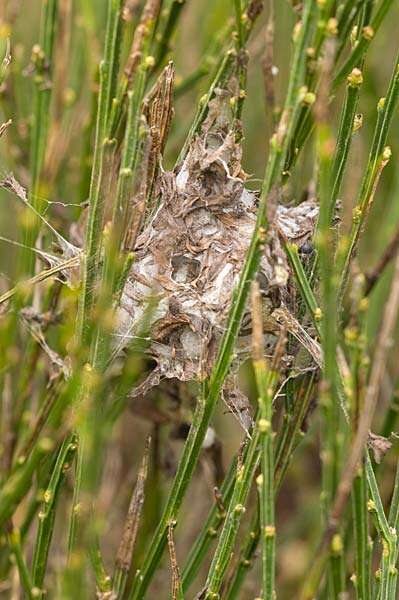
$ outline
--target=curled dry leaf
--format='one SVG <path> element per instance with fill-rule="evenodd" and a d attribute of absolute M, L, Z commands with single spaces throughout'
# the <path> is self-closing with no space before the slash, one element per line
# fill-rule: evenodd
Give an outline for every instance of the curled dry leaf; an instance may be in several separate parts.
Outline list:
<path fill-rule="evenodd" d="M 390 449 L 393 443 L 388 439 L 382 436 L 375 434 L 370 431 L 369 434 L 367 443 L 368 447 L 372 450 L 374 459 L 377 464 L 380 464 L 383 459 L 385 455 Z"/>

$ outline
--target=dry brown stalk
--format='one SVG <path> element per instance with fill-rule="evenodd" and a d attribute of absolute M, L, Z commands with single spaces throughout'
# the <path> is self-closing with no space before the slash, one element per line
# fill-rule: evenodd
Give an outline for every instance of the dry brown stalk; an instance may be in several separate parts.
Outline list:
<path fill-rule="evenodd" d="M 125 572 L 129 570 L 136 540 L 145 496 L 145 484 L 147 479 L 151 438 L 148 438 L 146 444 L 142 461 L 138 474 L 136 483 L 130 503 L 124 528 L 120 545 L 117 553 L 116 564 L 118 568 Z"/>
<path fill-rule="evenodd" d="M 177 561 L 176 552 L 173 536 L 173 530 L 175 523 L 171 522 L 168 528 L 168 544 L 170 559 L 172 574 L 172 600 L 179 600 L 179 596 L 181 599 L 181 579 L 180 572 Z"/>

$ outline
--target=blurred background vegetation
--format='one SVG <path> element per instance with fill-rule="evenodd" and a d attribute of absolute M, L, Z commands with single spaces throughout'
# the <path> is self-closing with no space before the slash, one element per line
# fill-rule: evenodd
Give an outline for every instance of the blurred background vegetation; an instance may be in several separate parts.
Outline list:
<path fill-rule="evenodd" d="M 46 218 L 68 237 L 70 224 L 80 216 L 82 202 L 87 200 L 93 136 L 93 109 L 96 99 L 99 60 L 102 52 L 107 4 L 106 0 L 60 0 L 61 18 L 56 42 L 52 119 L 47 146 L 45 171 L 39 194 L 46 206 Z M 162 504 L 175 471 L 193 401 L 189 385 L 177 384 L 165 392 L 162 387 L 151 395 L 151 407 L 139 406 L 128 412 L 115 428 L 106 459 L 103 481 L 99 496 L 105 516 L 103 554 L 106 562 L 112 560 L 118 546 L 123 520 L 147 435 L 151 432 L 153 439 L 143 523 L 135 558 L 139 564 L 146 544 L 160 517 Z M 281 600 L 295 598 L 299 583 L 312 556 L 320 527 L 320 481 L 318 415 L 310 422 L 282 488 L 277 505 L 277 589 Z M 0 141 L 0 176 L 12 171 L 25 186 L 29 187 L 29 125 L 32 114 L 33 75 L 31 65 L 32 48 L 38 39 L 41 4 L 40 0 L 1 0 L 0 5 L 0 56 L 4 56 L 9 39 L 11 43 L 10 81 L 0 91 L 1 121 L 12 118 L 13 123 Z M 217 57 L 227 50 L 223 34 L 232 19 L 233 9 L 230 0 L 187 0 L 173 42 L 172 55 L 177 75 L 177 91 L 174 103 L 175 113 L 166 149 L 165 168 L 172 166 L 184 141 L 200 98 L 208 89 L 214 58 L 211 53 L 203 75 L 187 89 L 179 89 L 201 66 L 215 44 L 219 45 Z M 341 194 L 344 221 L 350 217 L 369 149 L 376 119 L 376 103 L 386 90 L 398 44 L 399 4 L 395 3 L 367 55 L 359 109 L 363 116 L 363 126 L 353 141 L 348 169 Z M 176 546 L 178 563 L 183 563 L 212 503 L 215 472 L 225 470 L 242 436 L 240 425 L 220 405 L 213 425 L 221 445 L 201 458 L 200 467 L 184 501 Z M 250 176 L 248 185 L 255 190 L 260 188 L 268 150 L 273 118 L 266 105 L 261 63 L 265 48 L 265 28 L 270 8 L 267 3 L 248 45 L 249 59 L 247 98 L 242 116 L 244 135 L 243 167 Z M 395 117 L 389 139 L 394 158 L 384 171 L 359 254 L 360 269 L 365 270 L 377 260 L 399 223 L 399 120 Z M 295 14 L 289 1 L 277 0 L 275 6 L 274 66 L 277 106 L 284 97 L 290 60 L 291 35 Z M 0 236 L 20 242 L 20 225 L 25 213 L 13 196 L 0 189 Z M 371 296 L 368 316 L 369 346 L 373 347 L 392 272 L 388 268 Z M 0 241 L 0 293 L 6 291 L 15 282 L 18 249 L 7 241 Z M 289 185 L 290 197 L 299 200 L 313 169 L 313 143 L 310 139 Z M 396 351 L 389 358 L 389 366 L 380 399 L 377 421 L 382 421 L 398 380 L 399 363 Z M 168 598 L 170 569 L 166 560 L 151 589 L 150 598 Z M 382 497 L 390 493 L 393 478 L 382 475 L 391 473 L 398 458 L 398 450 L 395 446 L 381 465 Z M 260 562 L 256 561 L 242 588 L 240 598 L 250 600 L 258 594 Z M 131 11 L 126 29 L 125 55 L 143 3 L 139 0 L 127 2 Z M 61 554 L 56 538 L 50 560 L 56 571 Z M 334 102 L 334 116 L 338 122 L 343 98 L 339 93 Z M 246 390 L 254 396 L 251 373 L 244 374 Z M 249 513 L 244 520 L 243 531 L 248 531 Z M 62 529 L 63 512 L 59 511 L 57 518 Z M 207 570 L 206 561 L 197 588 Z M 67 493 L 62 504 L 67 511 Z M 63 333 L 68 338 L 67 323 Z"/>

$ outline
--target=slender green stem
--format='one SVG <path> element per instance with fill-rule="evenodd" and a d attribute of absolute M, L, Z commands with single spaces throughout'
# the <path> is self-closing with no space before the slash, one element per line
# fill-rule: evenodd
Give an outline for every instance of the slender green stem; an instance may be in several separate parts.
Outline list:
<path fill-rule="evenodd" d="M 111 595 L 112 591 L 112 582 L 111 578 L 107 573 L 104 562 L 101 552 L 99 540 L 97 535 L 94 535 L 94 540 L 91 544 L 89 550 L 90 558 L 93 570 L 95 577 L 98 594 Z"/>
<path fill-rule="evenodd" d="M 295 399 L 294 409 L 287 422 L 279 435 L 279 439 L 276 447 L 275 470 L 275 487 L 277 491 L 280 489 L 295 448 L 301 438 L 300 434 L 300 430 L 310 406 L 313 391 L 315 384 L 315 375 L 311 374 L 309 380 L 304 389 L 300 389 Z"/>
<path fill-rule="evenodd" d="M 201 565 L 225 518 L 225 510 L 221 510 L 221 506 L 225 507 L 229 502 L 233 491 L 236 472 L 236 459 L 234 459 L 231 464 L 220 491 L 220 502 L 215 502 L 212 507 L 205 522 L 190 551 L 182 573 L 182 580 L 183 590 L 186 592 L 192 583 Z"/>
<path fill-rule="evenodd" d="M 384 437 L 389 437 L 395 429 L 396 424 L 398 419 L 399 407 L 399 391 L 397 387 L 392 395 L 392 398 L 388 410 L 387 410 L 381 430 L 381 435 Z"/>
<path fill-rule="evenodd" d="M 94 290 L 97 280 L 101 263 L 100 259 L 102 246 L 101 241 L 105 204 L 105 200 L 102 196 L 102 189 L 107 147 L 109 143 L 107 136 L 108 125 L 114 93 L 115 79 L 118 66 L 118 61 L 120 42 L 120 14 L 123 0 L 109 0 L 104 53 L 104 57 L 100 65 L 100 85 L 98 103 L 94 152 L 89 198 L 89 215 L 87 224 L 82 289 L 79 310 L 79 318 L 78 337 L 84 348 L 88 349 L 94 298 Z"/>
<path fill-rule="evenodd" d="M 367 495 L 367 483 L 363 469 L 360 469 L 354 481 L 352 493 L 352 506 L 354 523 L 355 545 L 355 578 L 354 583 L 358 600 L 371 600 L 370 575 L 371 571 L 370 552 L 367 504 L 368 493 Z"/>
<path fill-rule="evenodd" d="M 305 68 L 304 51 L 307 45 L 314 13 L 315 4 L 314 0 L 309 0 L 305 3 L 302 21 L 302 26 L 296 41 L 292 64 L 292 70 L 286 99 L 284 115 L 279 127 L 278 134 L 274 139 L 266 171 L 256 225 L 238 284 L 233 296 L 225 333 L 222 339 L 217 357 L 206 392 L 199 400 L 173 485 L 160 523 L 155 534 L 142 568 L 138 571 L 129 596 L 129 600 L 141 600 L 144 596 L 155 569 L 161 558 L 166 541 L 167 528 L 171 521 L 177 520 L 179 508 L 198 458 L 202 443 L 232 360 L 233 350 L 245 309 L 251 283 L 258 269 L 267 226 L 266 203 L 272 187 L 280 177 L 286 154 L 293 122 L 296 116 L 294 109 L 297 105 L 298 91 L 303 81 Z"/>
<path fill-rule="evenodd" d="M 161 25 L 161 31 L 158 32 L 157 39 L 157 46 L 155 52 L 155 67 L 160 67 L 168 53 L 172 37 L 181 16 L 182 10 L 185 5 L 185 0 L 169 0 L 168 5 L 163 10 L 163 19 Z"/>
<path fill-rule="evenodd" d="M 369 517 L 367 508 L 368 492 L 367 480 L 365 474 L 364 461 L 363 459 L 353 480 L 352 491 L 352 509 L 355 546 L 355 573 L 353 579 L 358 600 L 371 599 L 371 583 L 370 579 L 371 565 L 371 544 L 369 540 Z M 366 320 L 366 313 L 361 308 L 362 290 L 353 298 L 352 325 L 345 330 L 345 339 L 351 366 L 350 388 L 352 429 L 354 434 L 358 427 L 360 415 L 364 409 L 363 405 L 364 389 L 366 378 L 364 366 L 366 362 L 365 340 L 367 339 Z"/>
<path fill-rule="evenodd" d="M 280 340 L 277 344 L 272 368 L 269 366 L 264 355 L 264 340 L 262 318 L 263 311 L 259 283 L 254 281 L 252 293 L 252 328 L 253 366 L 258 395 L 258 416 L 257 424 L 260 434 L 260 452 L 261 472 L 256 481 L 260 500 L 260 526 L 262 546 L 262 600 L 272 600 L 275 596 L 275 568 L 276 536 L 275 517 L 274 462 L 273 429 L 272 422 L 275 387 L 278 377 L 276 372 L 280 358 L 282 344 Z"/>
<path fill-rule="evenodd" d="M 240 554 L 238 564 L 235 570 L 233 578 L 229 586 L 225 596 L 225 600 L 236 600 L 240 597 L 240 593 L 243 582 L 246 575 L 253 563 L 253 558 L 257 548 L 260 536 L 259 511 L 259 507 L 257 506 L 249 527 L 249 531 L 245 539 L 242 550 Z"/>
<path fill-rule="evenodd" d="M 32 58 L 34 70 L 33 118 L 31 136 L 30 159 L 30 172 L 31 176 L 30 189 L 30 201 L 41 214 L 43 207 L 40 193 L 41 189 L 41 180 L 45 159 L 49 125 L 50 121 L 50 107 L 52 92 L 52 80 L 54 43 L 58 10 L 58 0 L 43 0 L 42 5 L 41 24 L 40 28 L 39 43 L 33 47 Z M 23 273 L 33 274 L 34 262 L 34 255 L 29 249 L 34 246 L 38 230 L 39 223 L 36 219 L 30 222 L 25 231 L 24 242 L 27 248 L 23 256 Z"/>
<path fill-rule="evenodd" d="M 40 589 L 40 599 L 44 594 L 42 588 L 47 566 L 48 555 L 53 534 L 55 517 L 59 494 L 65 475 L 66 471 L 70 466 L 76 450 L 76 445 L 77 439 L 75 434 L 70 434 L 64 441 L 59 451 L 51 476 L 48 486 L 44 493 L 44 498 L 42 507 L 39 513 L 39 522 L 32 562 L 32 578 L 34 586 Z"/>
<path fill-rule="evenodd" d="M 366 474 L 372 503 L 370 507 L 375 518 L 377 528 L 381 537 L 383 547 L 381 561 L 381 574 L 379 600 L 392 600 L 395 598 L 391 594 L 396 585 L 397 575 L 396 563 L 397 559 L 397 533 L 396 529 L 392 528 L 386 517 L 374 472 L 369 455 L 367 452 L 365 462 Z M 396 512 L 394 507 L 394 513 Z"/>
<path fill-rule="evenodd" d="M 363 6 L 363 0 L 347 0 L 338 18 L 338 26 L 339 36 L 336 53 L 336 60 L 338 61 L 350 37 L 353 26 Z"/>
<path fill-rule="evenodd" d="M 232 47 L 224 54 L 218 69 L 206 95 L 201 98 L 199 102 L 198 108 L 190 129 L 176 163 L 178 165 L 182 163 L 195 136 L 199 131 L 208 111 L 209 103 L 213 97 L 216 89 L 225 87 L 235 69 L 238 69 L 239 79 L 239 84 L 242 84 L 243 88 L 242 94 L 239 93 L 239 97 L 235 99 L 236 110 L 235 112 L 238 119 L 240 114 L 245 96 L 245 74 L 246 68 L 242 69 L 238 64 L 237 45 Z M 259 9 L 254 12 L 247 10 L 239 20 L 237 15 L 236 22 L 240 21 L 239 48 L 243 49 L 249 38 L 259 13 Z M 298 91 L 296 87 L 297 81 L 292 86 L 289 96 L 292 105 L 294 98 L 294 91 Z M 246 9 L 249 9 L 251 5 L 251 0 L 247 5 Z M 236 10 L 241 8 L 241 1 L 239 6 L 235 5 Z M 243 21 L 245 21 L 245 27 L 241 26 Z M 299 74 L 295 71 L 296 76 Z"/>
<path fill-rule="evenodd" d="M 373 141 L 369 156 L 365 173 L 354 212 L 348 247 L 345 254 L 342 271 L 339 296 L 342 297 L 346 285 L 348 274 L 350 264 L 358 242 L 365 220 L 374 197 L 377 185 L 383 169 L 390 159 L 391 153 L 389 148 L 385 146 L 390 127 L 399 97 L 399 56 L 398 54 L 393 71 L 386 98 L 378 104 L 378 117 L 375 129 Z"/>
<path fill-rule="evenodd" d="M 368 28 L 363 31 L 359 41 L 335 77 L 333 83 L 333 89 L 336 89 L 344 80 L 355 66 L 356 66 L 360 63 L 368 48 L 375 36 L 388 12 L 393 4 L 393 0 L 382 0 Z"/>
<path fill-rule="evenodd" d="M 35 587 L 32 580 L 22 552 L 20 531 L 18 529 L 14 528 L 12 532 L 8 535 L 11 552 L 14 556 L 18 570 L 21 585 L 27 598 L 31 600 L 38 597 Z"/>
<path fill-rule="evenodd" d="M 323 377 L 321 389 L 321 398 L 323 409 L 323 434 L 322 465 L 324 516 L 327 517 L 337 489 L 340 474 L 342 437 L 340 425 L 342 421 L 342 414 L 339 408 L 337 349 L 337 317 L 336 290 L 337 276 L 331 257 L 334 252 L 334 240 L 330 225 L 330 185 L 333 162 L 332 149 L 334 145 L 328 119 L 328 109 L 320 105 L 317 109 L 317 152 L 319 164 L 319 191 L 320 207 L 318 229 L 316 237 L 322 304 L 321 336 L 324 359 Z M 328 582 L 328 597 L 334 599 L 345 591 L 342 536 L 338 532 L 332 540 L 329 565 Z M 328 97 L 320 98 L 319 102 L 326 102 Z"/>
<path fill-rule="evenodd" d="M 270 376 L 264 360 L 258 359 L 253 362 L 259 397 L 260 419 L 258 423 L 261 433 L 261 474 L 257 481 L 260 498 L 260 515 L 262 546 L 262 591 L 264 600 L 273 600 L 275 593 L 275 559 L 276 533 L 274 511 L 274 457 L 272 423 L 273 386 L 271 385 Z"/>
<path fill-rule="evenodd" d="M 4 525 L 7 520 L 12 516 L 21 499 L 24 497 L 30 486 L 33 475 L 43 457 L 53 449 L 53 444 L 51 440 L 47 438 L 41 438 L 30 458 L 15 471 L 4 484 L 0 492 L 0 527 Z"/>
<path fill-rule="evenodd" d="M 348 76 L 346 95 L 340 123 L 331 175 L 332 185 L 330 204 L 330 223 L 334 213 L 336 204 L 340 191 L 354 131 L 354 124 L 355 120 L 360 88 L 363 78 L 360 70 L 356 69 Z"/>
<path fill-rule="evenodd" d="M 221 586 L 229 564 L 241 519 L 245 511 L 245 505 L 253 479 L 255 471 L 260 459 L 259 450 L 259 443 L 261 438 L 260 425 L 259 420 L 255 427 L 248 445 L 248 451 L 244 464 L 238 464 L 235 484 L 232 496 L 228 507 L 225 521 L 209 571 L 205 586 L 206 590 L 205 600 L 218 599 Z"/>
<path fill-rule="evenodd" d="M 86 232 L 82 287 L 79 300 L 79 309 L 77 329 L 77 341 L 81 346 L 79 350 L 84 361 L 87 357 L 93 332 L 93 308 L 95 300 L 95 290 L 98 285 L 101 271 L 102 233 L 105 208 L 104 185 L 109 184 L 109 169 L 106 169 L 110 149 L 113 144 L 108 138 L 109 123 L 115 89 L 121 39 L 120 22 L 121 10 L 123 4 L 122 0 L 108 0 L 107 21 L 105 39 L 104 56 L 100 66 L 100 81 L 97 114 L 94 153 L 89 198 L 89 211 Z M 84 457 L 85 440 L 80 436 L 74 492 L 74 508 L 71 515 L 68 541 L 69 557 L 74 550 L 76 542 L 78 511 L 74 509 L 79 504 L 81 489 L 81 479 Z M 84 381 L 82 388 L 78 392 L 76 400 L 79 405 L 85 404 L 88 391 Z M 82 369 L 81 361 L 77 368 Z M 82 432 L 86 428 L 84 422 Z"/>
<path fill-rule="evenodd" d="M 390 506 L 388 522 L 392 532 L 395 531 L 398 535 L 399 528 L 399 466 L 397 464 L 394 488 Z M 391 577 L 389 593 L 389 598 L 395 598 L 397 591 L 398 569 L 397 567 L 399 554 L 399 542 L 397 534 L 396 537 L 396 543 L 393 570 Z"/>
<path fill-rule="evenodd" d="M 298 245 L 286 242 L 285 246 L 285 250 L 296 279 L 302 297 L 311 316 L 312 316 L 314 324 L 320 336 L 321 333 L 320 321 L 321 311 L 315 296 L 305 272 L 298 253 Z"/>

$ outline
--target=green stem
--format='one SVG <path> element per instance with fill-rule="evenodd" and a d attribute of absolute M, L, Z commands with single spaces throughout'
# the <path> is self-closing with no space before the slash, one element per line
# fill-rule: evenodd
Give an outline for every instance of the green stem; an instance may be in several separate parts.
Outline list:
<path fill-rule="evenodd" d="M 381 428 L 381 436 L 385 437 L 389 437 L 395 429 L 398 417 L 399 409 L 399 391 L 397 387 L 392 395 L 392 398 L 388 409 L 385 415 L 384 422 Z"/>
<path fill-rule="evenodd" d="M 280 124 L 278 134 L 273 142 L 266 171 L 255 228 L 236 290 L 233 295 L 225 332 L 222 339 L 215 365 L 212 371 L 207 392 L 199 399 L 189 434 L 187 438 L 172 489 L 160 523 L 144 562 L 142 569 L 139 569 L 129 596 L 129 600 L 136 600 L 144 598 L 145 592 L 163 553 L 169 523 L 177 519 L 179 508 L 197 462 L 202 443 L 232 360 L 233 351 L 245 309 L 251 283 L 258 269 L 268 221 L 266 211 L 267 198 L 274 184 L 280 179 L 293 122 L 297 116 L 294 109 L 298 104 L 298 91 L 303 81 L 305 70 L 304 50 L 307 46 L 315 5 L 314 0 L 307 0 L 304 7 L 302 27 L 296 40 L 292 64 L 292 70 L 286 99 L 284 115 Z"/>
<path fill-rule="evenodd" d="M 360 39 L 348 58 L 338 72 L 333 81 L 333 89 L 335 90 L 345 79 L 354 67 L 361 63 L 362 59 L 366 52 L 371 42 L 374 38 L 380 27 L 386 15 L 394 2 L 391 0 L 382 0 L 375 15 L 370 24 L 371 30 L 362 32 Z"/>
<path fill-rule="evenodd" d="M 339 195 L 350 149 L 353 133 L 360 88 L 362 81 L 361 71 L 355 70 L 348 78 L 346 96 L 339 128 L 334 159 L 331 176 L 332 186 L 330 205 L 330 223 L 334 214 L 337 200 Z"/>
<path fill-rule="evenodd" d="M 172 37 L 181 16 L 182 10 L 185 5 L 185 0 L 169 0 L 168 6 L 163 9 L 163 13 L 162 30 L 159 34 L 157 46 L 155 52 L 155 68 L 159 68 L 162 64 L 169 50 Z"/>
<path fill-rule="evenodd" d="M 219 592 L 229 564 L 241 519 L 245 511 L 245 505 L 253 479 L 255 471 L 260 459 L 259 450 L 259 443 L 261 438 L 260 425 L 260 420 L 255 426 L 251 439 L 248 445 L 248 452 L 244 463 L 238 465 L 234 489 L 227 512 L 225 521 L 209 571 L 205 587 L 206 589 L 205 600 L 213 600 L 219 598 Z"/>
<path fill-rule="evenodd" d="M 235 69 L 238 69 L 239 83 L 245 87 L 245 68 L 241 69 L 237 64 L 239 57 L 237 55 L 237 45 L 232 47 L 224 54 L 218 69 L 206 95 L 200 99 L 197 111 L 181 151 L 176 162 L 177 166 L 182 163 L 195 136 L 199 131 L 208 111 L 209 103 L 213 97 L 217 88 L 225 88 Z M 245 11 L 245 19 L 239 19 L 237 15 L 236 22 L 240 21 L 240 44 L 239 48 L 243 49 L 249 38 L 259 13 L 259 11 L 255 11 L 253 15 Z M 245 89 L 243 94 L 239 93 L 239 97 L 235 99 L 236 107 L 235 114 L 239 117 L 245 97 Z M 296 82 L 293 86 L 288 97 L 293 101 L 293 95 L 296 90 Z M 242 27 L 242 20 L 245 20 L 246 26 Z M 246 8 L 250 8 L 251 2 L 248 2 Z M 235 6 L 236 10 L 241 8 L 241 1 L 239 7 Z M 295 68 L 295 75 L 298 75 Z M 298 61 L 302 64 L 302 59 Z M 302 39 L 302 34 L 299 39 Z"/>
<path fill-rule="evenodd" d="M 375 518 L 375 523 L 381 537 L 383 547 L 381 561 L 381 575 L 379 596 L 379 600 L 394 600 L 394 596 L 390 595 L 396 585 L 397 575 L 397 571 L 396 567 L 398 538 L 396 529 L 392 528 L 386 517 L 371 461 L 368 453 L 366 453 L 365 465 L 367 478 L 372 504 L 372 511 Z M 398 518 L 394 507 L 392 518 Z"/>
<path fill-rule="evenodd" d="M 323 408 L 322 482 L 323 488 L 323 505 L 325 517 L 327 516 L 336 493 L 340 474 L 342 437 L 341 429 L 342 415 L 339 406 L 337 351 L 337 293 L 336 284 L 337 276 L 331 257 L 334 252 L 334 241 L 330 224 L 330 185 L 332 169 L 334 165 L 332 153 L 333 141 L 328 120 L 328 111 L 321 106 L 317 127 L 317 152 L 319 163 L 319 179 L 318 186 L 320 202 L 318 229 L 316 236 L 322 304 L 321 338 L 324 358 L 321 392 L 321 400 Z M 338 532 L 334 537 L 331 545 L 327 586 L 329 598 L 336 599 L 345 591 L 345 584 L 342 535 Z M 325 102 L 328 98 L 323 98 L 319 101 Z"/>
<path fill-rule="evenodd" d="M 39 522 L 32 562 L 32 578 L 34 586 L 40 589 L 40 599 L 44 594 L 42 587 L 46 571 L 48 556 L 54 528 L 54 523 L 59 494 L 65 475 L 66 471 L 70 466 L 76 450 L 76 444 L 77 440 L 76 435 L 70 434 L 64 441 L 59 451 L 51 476 L 48 486 L 44 493 L 44 500 L 39 515 Z"/>
<path fill-rule="evenodd" d="M 275 593 L 275 550 L 276 540 L 274 497 L 274 458 L 272 420 L 274 387 L 271 376 L 264 359 L 259 358 L 253 362 L 259 397 L 259 405 L 260 419 L 257 423 L 261 433 L 260 437 L 261 445 L 261 474 L 257 481 L 260 498 L 260 517 L 262 548 L 262 590 L 264 600 L 273 600 Z"/>
<path fill-rule="evenodd" d="M 58 0 L 43 0 L 39 41 L 38 45 L 34 46 L 32 53 L 32 61 L 34 65 L 33 121 L 31 135 L 30 158 L 30 200 L 35 209 L 41 213 L 43 209 L 43 205 L 40 193 L 41 189 L 41 180 L 46 154 L 46 148 L 50 118 L 50 107 L 52 92 L 52 70 L 54 43 L 58 10 Z M 23 273 L 33 275 L 34 265 L 34 255 L 29 249 L 34 246 L 39 227 L 39 223 L 36 218 L 25 230 L 24 242 L 27 247 L 23 254 Z"/>
<path fill-rule="evenodd" d="M 390 126 L 392 121 L 399 97 L 399 56 L 398 54 L 395 64 L 386 97 L 383 101 L 379 103 L 378 112 L 378 117 L 375 129 L 373 141 L 369 156 L 365 173 L 354 212 L 348 247 L 344 256 L 340 287 L 339 296 L 342 298 L 347 281 L 349 267 L 357 245 L 371 203 L 372 203 L 381 173 L 390 158 L 390 149 L 385 147 Z"/>
<path fill-rule="evenodd" d="M 94 289 L 99 273 L 101 262 L 100 258 L 102 246 L 101 241 L 105 204 L 105 200 L 102 196 L 102 189 L 107 148 L 109 141 L 107 137 L 108 125 L 114 93 L 114 86 L 117 69 L 120 43 L 120 14 L 123 0 L 109 0 L 104 53 L 104 57 L 100 65 L 100 79 L 93 164 L 89 196 L 89 212 L 86 232 L 85 253 L 82 288 L 79 309 L 78 338 L 84 349 L 88 350 L 92 316 L 92 308 L 94 301 Z"/>
<path fill-rule="evenodd" d="M 390 506 L 388 521 L 391 531 L 398 532 L 399 528 L 399 463 L 396 468 L 396 472 L 394 488 Z M 397 568 L 399 552 L 399 543 L 398 536 L 396 536 L 395 553 L 393 569 L 393 572 L 391 576 L 391 581 L 389 593 L 389 598 L 396 598 L 397 583 L 398 577 L 398 568 Z"/>
<path fill-rule="evenodd" d="M 238 564 L 235 570 L 233 578 L 226 593 L 225 600 L 236 600 L 241 596 L 239 596 L 243 582 L 248 571 L 253 563 L 253 557 L 257 548 L 260 536 L 259 511 L 258 506 L 255 511 L 255 514 L 251 521 L 248 533 L 244 542 L 242 551 L 241 551 Z"/>
<path fill-rule="evenodd" d="M 275 487 L 277 491 L 281 488 L 282 482 L 296 446 L 301 438 L 300 431 L 309 408 L 315 383 L 315 375 L 312 374 L 304 390 L 300 389 L 296 398 L 293 412 L 284 426 L 279 436 L 279 441 L 276 446 L 275 471 Z"/>
<path fill-rule="evenodd" d="M 321 335 L 321 331 L 320 320 L 321 310 L 318 304 L 305 272 L 300 258 L 298 252 L 298 245 L 286 242 L 284 248 L 293 271 L 302 297 L 311 316 L 314 324 L 319 335 Z"/>
<path fill-rule="evenodd" d="M 220 503 L 214 503 L 203 526 L 190 551 L 182 573 L 182 579 L 183 591 L 186 592 L 192 583 L 201 565 L 225 518 L 225 511 L 222 511 L 220 505 L 226 506 L 229 502 L 233 491 L 236 471 L 236 459 L 234 459 L 231 464 L 220 491 L 221 496 Z"/>
<path fill-rule="evenodd" d="M 31 600 L 38 597 L 36 591 L 35 587 L 30 576 L 23 554 L 21 546 L 21 538 L 20 531 L 14 528 L 12 532 L 8 536 L 10 549 L 15 558 L 16 563 L 18 570 L 21 585 L 27 598 Z"/>
<path fill-rule="evenodd" d="M 105 567 L 103 558 L 101 553 L 99 539 L 98 541 L 98 536 L 94 535 L 94 540 L 90 546 L 89 550 L 90 558 L 93 570 L 95 577 L 98 596 L 102 594 L 106 596 L 111 596 L 112 590 L 112 582 L 111 578 L 107 573 Z"/>
<path fill-rule="evenodd" d="M 354 480 L 352 494 L 352 506 L 354 526 L 355 542 L 355 581 L 356 597 L 360 600 L 371 600 L 370 575 L 371 571 L 370 552 L 367 504 L 368 493 L 367 495 L 367 481 L 364 473 L 364 469 L 361 469 Z"/>
<path fill-rule="evenodd" d="M 42 438 L 37 445 L 34 451 L 28 460 L 19 467 L 9 478 L 3 485 L 0 494 L 0 528 L 4 525 L 7 520 L 12 516 L 20 501 L 25 495 L 30 487 L 32 478 L 35 471 L 43 457 L 53 449 L 53 444 L 51 440 L 47 438 Z"/>
<path fill-rule="evenodd" d="M 108 134 L 112 103 L 114 97 L 121 39 L 120 19 L 123 0 L 108 0 L 107 21 L 105 39 L 104 56 L 99 69 L 100 77 L 93 165 L 91 176 L 89 199 L 89 211 L 86 232 L 82 285 L 79 301 L 79 308 L 77 328 L 77 341 L 80 346 L 79 350 L 81 358 L 76 369 L 81 369 L 89 351 L 94 326 L 93 317 L 93 308 L 95 301 L 95 293 L 102 267 L 101 264 L 103 224 L 105 209 L 104 187 L 109 181 L 109 169 L 106 168 L 113 142 L 108 139 Z M 85 442 L 84 435 L 80 435 L 74 493 L 74 508 L 71 515 L 68 540 L 68 551 L 70 557 L 76 546 L 78 512 L 74 509 L 80 501 L 82 471 L 83 467 Z M 86 401 L 87 391 L 85 381 L 75 399 L 79 410 Z M 84 422 L 82 429 L 86 426 Z"/>

